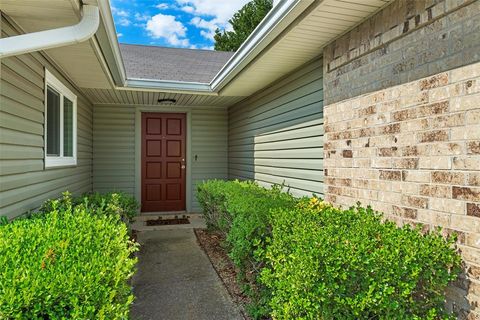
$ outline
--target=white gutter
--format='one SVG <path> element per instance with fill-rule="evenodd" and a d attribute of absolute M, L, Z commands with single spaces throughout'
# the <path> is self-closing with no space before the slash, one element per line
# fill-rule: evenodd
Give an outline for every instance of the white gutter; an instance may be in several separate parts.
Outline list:
<path fill-rule="evenodd" d="M 126 79 L 126 73 L 119 47 L 116 29 L 114 23 L 109 1 L 100 0 L 98 3 L 100 12 L 105 29 L 107 37 L 111 45 L 112 52 L 115 62 L 114 64 L 118 70 L 118 73 L 121 79 L 122 85 L 125 85 Z"/>
<path fill-rule="evenodd" d="M 97 6 L 91 5 L 83 5 L 82 9 L 83 13 L 81 21 L 76 25 L 49 30 L 25 34 L 0 39 L 0 58 L 3 58 L 15 55 L 42 50 L 79 43 L 87 40 L 93 36 L 97 30 L 99 25 L 99 11 Z"/>
<path fill-rule="evenodd" d="M 190 93 L 194 92 L 200 94 L 218 95 L 212 91 L 210 85 L 206 83 L 193 82 L 179 81 L 166 81 L 160 80 L 150 79 L 128 78 L 125 83 L 125 87 L 117 87 L 117 89 L 139 89 L 162 90 L 168 92 L 173 92 Z"/>

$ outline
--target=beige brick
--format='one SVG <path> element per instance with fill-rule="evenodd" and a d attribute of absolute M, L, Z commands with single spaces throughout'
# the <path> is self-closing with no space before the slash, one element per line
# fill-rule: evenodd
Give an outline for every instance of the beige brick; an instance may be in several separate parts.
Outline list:
<path fill-rule="evenodd" d="M 480 123 L 480 109 L 478 110 L 472 110 L 466 113 L 466 124 L 469 125 L 475 125 Z"/>
<path fill-rule="evenodd" d="M 405 146 L 400 148 L 402 156 L 423 156 L 430 155 L 431 153 L 432 146 L 436 146 L 438 144 L 431 145 L 425 144 L 421 144 L 423 145 Z"/>
<path fill-rule="evenodd" d="M 382 135 L 387 135 L 392 134 L 399 133 L 401 128 L 399 123 L 393 123 L 395 124 L 391 124 L 384 126 L 378 127 L 376 131 L 377 134 Z"/>
<path fill-rule="evenodd" d="M 425 209 L 417 209 L 417 213 L 416 220 L 418 220 L 420 222 L 428 224 L 432 224 L 434 220 L 434 215 L 431 210 Z"/>
<path fill-rule="evenodd" d="M 465 113 L 458 113 L 456 114 L 446 115 L 433 118 L 431 118 L 430 123 L 432 129 L 434 129 L 448 127 L 463 126 L 465 123 Z"/>
<path fill-rule="evenodd" d="M 360 117 L 372 115 L 376 113 L 377 111 L 377 107 L 374 105 L 370 105 L 370 106 L 358 110 L 358 116 Z"/>
<path fill-rule="evenodd" d="M 450 226 L 451 229 L 458 230 L 468 232 L 476 232 L 474 233 L 480 232 L 480 219 L 473 217 L 466 216 L 462 215 L 453 214 L 451 217 Z M 480 256 L 479 258 L 479 263 L 480 261 Z"/>
<path fill-rule="evenodd" d="M 429 90 L 428 95 L 429 93 L 429 101 L 431 102 L 435 102 L 439 101 L 444 100 L 450 97 L 451 95 L 448 87 L 438 87 L 440 88 L 436 88 Z"/>
<path fill-rule="evenodd" d="M 431 181 L 435 183 L 444 184 L 463 185 L 465 182 L 465 176 L 463 173 L 446 171 L 433 171 L 431 174 Z"/>
<path fill-rule="evenodd" d="M 422 169 L 428 169 L 439 170 L 450 169 L 452 168 L 452 164 L 451 157 L 445 156 L 438 156 L 434 157 L 421 157 L 419 160 L 419 168 Z"/>
<path fill-rule="evenodd" d="M 475 94 L 471 95 L 452 98 L 450 104 L 451 111 L 455 112 L 456 111 L 464 111 L 478 109 L 480 108 L 480 94 Z"/>
<path fill-rule="evenodd" d="M 426 130 L 430 128 L 430 124 L 428 119 L 426 118 L 422 118 L 424 119 L 418 119 L 403 121 L 400 123 L 402 132 L 413 132 L 417 131 Z"/>
<path fill-rule="evenodd" d="M 467 203 L 467 208 L 466 212 L 468 216 L 471 216 L 480 218 L 480 204 L 476 203 Z"/>
<path fill-rule="evenodd" d="M 378 196 L 378 200 L 385 202 L 387 202 L 391 204 L 400 203 L 401 201 L 402 194 L 398 192 L 390 192 L 386 191 L 388 192 L 380 192 Z"/>
<path fill-rule="evenodd" d="M 400 181 L 401 179 L 401 171 L 397 170 L 380 170 L 380 174 L 379 178 L 382 180 L 391 180 Z"/>
<path fill-rule="evenodd" d="M 465 153 L 465 151 L 464 142 L 460 143 L 438 142 L 440 143 L 436 143 L 429 145 L 429 154 L 433 156 L 455 155 L 460 155 Z"/>
<path fill-rule="evenodd" d="M 451 199 L 434 199 L 436 200 L 430 202 L 430 209 L 437 211 L 439 211 L 453 214 L 464 215 L 465 213 L 465 203 L 466 202 L 457 200 Z"/>
<path fill-rule="evenodd" d="M 476 124 L 478 125 L 471 125 L 451 128 L 451 136 L 450 140 L 452 141 L 463 140 L 479 140 L 480 138 L 480 124 Z"/>
<path fill-rule="evenodd" d="M 463 187 L 453 186 L 452 189 L 452 197 L 453 199 L 466 200 L 471 201 L 480 202 L 480 188 L 472 187 Z"/>
<path fill-rule="evenodd" d="M 471 141 L 467 142 L 467 154 L 480 154 L 480 140 L 478 141 Z M 480 168 L 479 169 L 480 171 Z"/>
<path fill-rule="evenodd" d="M 480 264 L 480 250 L 470 247 L 460 245 L 459 248 L 461 250 L 461 254 L 463 258 L 466 262 L 470 262 L 474 264 Z"/>
<path fill-rule="evenodd" d="M 429 171 L 408 170 L 403 170 L 402 173 L 402 179 L 403 181 L 412 182 L 430 182 L 430 179 L 431 175 Z"/>
<path fill-rule="evenodd" d="M 394 205 L 393 208 L 393 212 L 395 215 L 403 217 L 403 218 L 414 219 L 416 218 L 418 209 L 414 208 L 412 208 L 397 206 Z"/>
<path fill-rule="evenodd" d="M 432 225 L 444 228 L 446 228 L 450 226 L 451 217 L 452 215 L 451 213 L 437 212 L 429 210 L 432 216 Z"/>
<path fill-rule="evenodd" d="M 392 168 L 392 159 L 390 158 L 385 158 L 379 157 L 381 158 L 373 158 L 372 161 L 372 168 Z"/>
<path fill-rule="evenodd" d="M 452 190 L 451 186 L 447 185 L 434 185 L 424 184 L 419 186 L 419 194 L 423 196 L 439 198 L 451 198 Z"/>
<path fill-rule="evenodd" d="M 428 78 L 421 80 L 420 81 L 420 90 L 428 90 L 446 85 L 447 83 L 448 85 L 448 75 L 445 71 L 444 73 L 440 73 Z"/>
<path fill-rule="evenodd" d="M 416 133 L 417 138 L 417 142 L 421 143 L 425 142 L 429 142 L 446 141 L 449 139 L 449 130 L 435 130 L 431 131 L 424 132 L 418 133 Z"/>
<path fill-rule="evenodd" d="M 473 172 L 468 174 L 467 183 L 470 186 L 480 186 L 480 172 Z"/>
<path fill-rule="evenodd" d="M 480 249 L 480 234 L 478 233 L 466 233 L 465 240 L 465 245 L 466 245 Z M 472 271 L 474 271 L 474 273 L 475 279 L 480 280 L 480 266 L 476 266 L 479 268 Z"/>
<path fill-rule="evenodd" d="M 424 197 L 411 196 L 403 195 L 402 198 L 401 203 L 406 206 L 411 207 L 424 209 L 428 208 L 428 204 L 429 202 L 428 198 Z"/>
<path fill-rule="evenodd" d="M 450 79 L 451 83 L 456 82 L 463 81 L 461 80 L 471 79 L 476 77 L 480 77 L 480 63 L 475 63 L 468 66 L 451 70 L 450 73 Z"/>
<path fill-rule="evenodd" d="M 355 149 L 355 157 L 362 158 L 364 158 L 369 157 L 367 158 L 375 157 L 377 152 L 378 151 L 374 148 L 358 148 L 360 149 Z"/>
<path fill-rule="evenodd" d="M 410 182 L 393 182 L 392 185 L 391 190 L 395 192 L 400 192 L 404 194 L 411 195 L 418 195 L 419 193 L 419 185 L 418 183 Z"/>
<path fill-rule="evenodd" d="M 478 168 L 480 168 L 480 156 L 465 156 L 461 157 L 454 157 L 452 161 L 452 166 L 454 170 L 474 170 L 478 171 Z"/>
<path fill-rule="evenodd" d="M 392 159 L 393 168 L 404 169 L 414 169 L 418 168 L 419 160 L 419 158 L 402 158 L 398 159 L 394 158 L 396 159 Z"/>

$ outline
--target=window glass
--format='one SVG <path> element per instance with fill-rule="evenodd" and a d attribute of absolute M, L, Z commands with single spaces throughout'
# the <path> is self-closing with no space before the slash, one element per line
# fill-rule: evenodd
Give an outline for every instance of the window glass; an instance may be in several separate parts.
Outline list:
<path fill-rule="evenodd" d="M 64 96 L 64 156 L 66 157 L 73 156 L 73 102 L 68 99 Z"/>
<path fill-rule="evenodd" d="M 47 155 L 52 156 L 60 156 L 60 95 L 50 87 L 47 87 Z"/>

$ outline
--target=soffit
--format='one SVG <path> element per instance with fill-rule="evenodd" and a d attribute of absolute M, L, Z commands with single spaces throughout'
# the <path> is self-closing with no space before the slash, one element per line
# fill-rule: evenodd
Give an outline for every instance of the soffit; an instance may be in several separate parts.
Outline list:
<path fill-rule="evenodd" d="M 276 39 L 266 49 L 220 92 L 221 95 L 227 95 L 246 96 L 251 94 L 298 68 L 305 63 L 317 57 L 322 54 L 322 50 L 327 44 L 357 25 L 392 1 L 390 0 L 317 0 L 311 6 Z"/>
<path fill-rule="evenodd" d="M 35 32 L 73 25 L 80 21 L 80 5 L 79 0 L 0 0 L 0 8 L 4 13 L 15 21 L 22 29 L 25 33 Z M 70 79 L 72 79 L 77 86 L 83 88 L 111 88 L 110 83 L 94 50 L 94 40 L 90 40 L 82 43 L 51 49 L 45 51 L 55 62 Z"/>
<path fill-rule="evenodd" d="M 182 106 L 229 106 L 245 98 L 246 97 L 230 96 L 222 96 L 206 95 L 192 94 L 170 93 L 152 91 L 107 89 L 83 89 L 84 94 L 88 97 L 91 102 L 96 105 L 110 105 L 147 106 L 162 106 L 158 102 L 159 99 L 176 99 L 176 104 L 172 106 L 173 108 L 177 105 Z"/>

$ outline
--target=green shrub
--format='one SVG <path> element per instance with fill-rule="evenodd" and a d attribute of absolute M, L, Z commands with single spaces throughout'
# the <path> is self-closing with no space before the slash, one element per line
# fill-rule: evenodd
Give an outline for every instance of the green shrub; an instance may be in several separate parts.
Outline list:
<path fill-rule="evenodd" d="M 52 211 L 53 207 L 55 206 L 60 210 L 64 210 L 71 205 L 75 206 L 80 206 L 86 209 L 93 214 L 106 215 L 115 215 L 120 217 L 123 222 L 127 223 L 131 222 L 136 215 L 139 207 L 138 203 L 135 198 L 122 192 L 112 192 L 103 194 L 99 193 L 87 193 L 79 197 L 72 197 L 72 194 L 67 191 L 63 193 L 61 198 L 57 199 L 47 200 L 38 211 L 37 213 L 44 214 Z"/>
<path fill-rule="evenodd" d="M 138 248 L 129 238 L 126 225 L 119 222 L 119 216 L 98 214 L 89 207 L 81 206 L 74 207 L 66 201 L 49 202 L 50 211 L 35 215 L 28 219 L 18 219 L 0 226 L 0 319 L 128 319 L 129 307 L 134 298 L 127 280 L 133 275 L 136 259 L 132 255 Z"/>
<path fill-rule="evenodd" d="M 204 210 L 204 214 L 209 227 L 222 232 L 226 235 L 226 244 L 229 251 L 229 256 L 240 271 L 239 275 L 241 280 L 245 285 L 245 291 L 252 299 L 253 303 L 249 308 L 250 313 L 255 319 L 269 314 L 268 302 L 269 298 L 268 290 L 257 281 L 258 274 L 264 263 L 264 258 L 261 253 L 265 245 L 265 241 L 270 235 L 270 213 L 272 209 L 281 208 L 293 208 L 298 201 L 288 193 L 282 191 L 282 186 L 275 186 L 271 189 L 266 189 L 250 181 L 228 181 L 212 180 L 204 183 L 198 187 L 198 199 Z"/>
<path fill-rule="evenodd" d="M 347 210 L 340 210 L 327 205 L 320 206 L 304 204 L 295 209 L 278 209 L 273 213 L 275 217 L 272 221 L 272 239 L 266 249 L 267 266 L 261 272 L 261 282 L 272 290 L 271 305 L 274 319 L 438 319 L 447 317 L 444 311 L 444 291 L 449 282 L 455 279 L 459 272 L 460 258 L 452 248 L 455 239 L 446 240 L 437 232 L 425 234 L 408 226 L 399 229 L 393 222 L 382 223 L 380 215 L 369 208 L 353 207 Z"/>
<path fill-rule="evenodd" d="M 433 319 L 449 318 L 444 309 L 444 291 L 449 282 L 455 280 L 459 272 L 460 258 L 453 248 L 455 237 L 445 240 L 438 231 L 425 234 L 408 226 L 399 229 L 393 222 L 382 222 L 382 216 L 369 208 L 354 207 L 347 210 L 336 209 L 315 197 L 296 199 L 277 186 L 268 191 L 252 182 L 226 181 L 213 180 L 204 183 L 198 187 L 198 199 L 203 208 L 209 227 L 224 232 L 230 257 L 240 271 L 241 280 L 246 284 L 245 289 L 252 300 L 249 310 L 254 319 L 271 316 L 275 319 Z"/>

